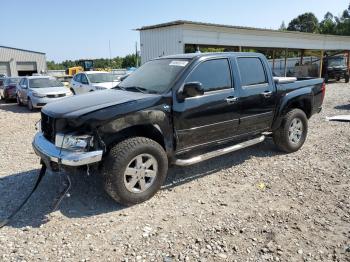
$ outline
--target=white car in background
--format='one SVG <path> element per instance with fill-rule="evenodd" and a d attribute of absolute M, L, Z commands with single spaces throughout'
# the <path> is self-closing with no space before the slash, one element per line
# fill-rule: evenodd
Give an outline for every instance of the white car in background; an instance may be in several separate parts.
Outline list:
<path fill-rule="evenodd" d="M 82 94 L 94 91 L 101 90 L 110 89 L 118 85 L 120 81 L 116 80 L 116 77 L 112 73 L 100 71 L 87 71 L 85 72 L 77 73 L 73 78 L 71 82 L 71 89 L 74 94 Z"/>
<path fill-rule="evenodd" d="M 47 104 L 69 96 L 73 95 L 71 91 L 65 87 L 62 83 L 55 78 L 46 76 L 30 76 L 26 77 L 23 77 L 17 85 L 16 91 L 17 105 L 27 105 L 28 109 L 31 111 L 36 108 L 41 108 Z"/>

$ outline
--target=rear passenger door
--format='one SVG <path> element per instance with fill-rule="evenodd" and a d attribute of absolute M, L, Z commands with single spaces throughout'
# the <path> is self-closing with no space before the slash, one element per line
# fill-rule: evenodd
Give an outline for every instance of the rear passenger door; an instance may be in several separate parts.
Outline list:
<path fill-rule="evenodd" d="M 239 101 L 241 117 L 240 118 L 240 122 L 239 133 L 241 134 L 250 133 L 258 131 L 264 131 L 270 129 L 273 121 L 275 105 L 275 86 L 273 80 L 270 76 L 268 67 L 260 57 L 239 57 L 236 59 L 239 75 L 240 89 L 240 96 Z"/>
<path fill-rule="evenodd" d="M 201 62 L 190 72 L 184 83 L 200 82 L 205 90 L 204 95 L 195 97 L 190 97 L 180 101 L 175 99 L 173 107 L 174 113 L 174 125 L 177 138 L 177 151 L 179 152 L 214 142 L 231 138 L 235 136 L 238 130 L 239 114 L 239 109 L 236 103 L 231 103 L 235 95 L 235 91 L 233 85 L 231 70 L 229 60 L 225 58 L 216 58 Z"/>

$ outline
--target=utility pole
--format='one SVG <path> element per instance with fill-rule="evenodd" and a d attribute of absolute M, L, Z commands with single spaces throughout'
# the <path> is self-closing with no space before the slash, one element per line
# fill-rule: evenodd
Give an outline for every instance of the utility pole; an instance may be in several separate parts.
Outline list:
<path fill-rule="evenodd" d="M 111 70 L 112 68 L 112 62 L 111 59 L 112 61 L 111 54 L 111 42 L 109 39 L 109 62 Z"/>
<path fill-rule="evenodd" d="M 136 40 L 135 46 L 135 50 L 136 54 L 135 52 L 136 56 L 136 68 L 137 68 L 139 63 L 138 58 L 138 44 Z"/>

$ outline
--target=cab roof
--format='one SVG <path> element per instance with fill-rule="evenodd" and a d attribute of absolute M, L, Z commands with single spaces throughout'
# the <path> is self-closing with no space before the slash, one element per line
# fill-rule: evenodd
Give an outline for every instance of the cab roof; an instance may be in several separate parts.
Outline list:
<path fill-rule="evenodd" d="M 165 56 L 157 58 L 158 59 L 193 59 L 205 57 L 240 57 L 244 56 L 246 57 L 253 56 L 258 57 L 256 56 L 261 56 L 263 55 L 259 53 L 247 52 L 215 52 L 211 53 L 193 53 L 181 54 Z"/>

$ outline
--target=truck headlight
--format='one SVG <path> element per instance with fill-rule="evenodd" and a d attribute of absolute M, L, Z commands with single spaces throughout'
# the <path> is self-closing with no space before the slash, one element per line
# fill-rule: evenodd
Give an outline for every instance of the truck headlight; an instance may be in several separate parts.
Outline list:
<path fill-rule="evenodd" d="M 46 97 L 46 95 L 37 93 L 35 92 L 34 92 L 31 94 L 35 97 L 42 98 Z"/>
<path fill-rule="evenodd" d="M 93 137 L 89 135 L 82 135 L 62 134 L 56 134 L 55 141 L 55 145 L 60 148 L 74 150 L 82 150 L 86 149 L 90 146 L 92 146 L 93 141 Z"/>

